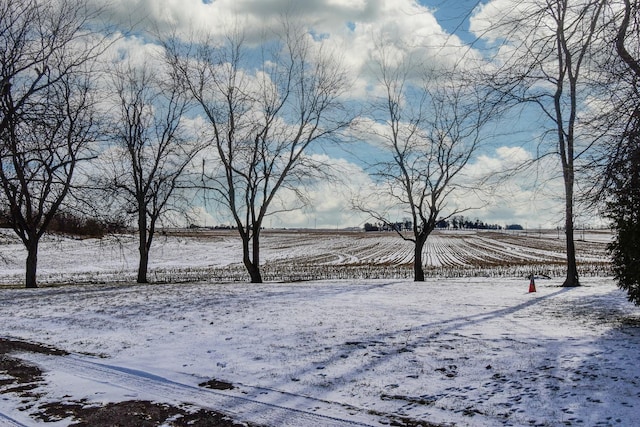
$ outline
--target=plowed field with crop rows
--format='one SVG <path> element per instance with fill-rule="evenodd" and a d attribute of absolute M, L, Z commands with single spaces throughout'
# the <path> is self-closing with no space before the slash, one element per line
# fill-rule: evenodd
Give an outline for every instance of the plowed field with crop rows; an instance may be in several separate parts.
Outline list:
<path fill-rule="evenodd" d="M 412 278 L 413 243 L 403 240 L 395 233 L 385 232 L 292 230 L 264 230 L 261 239 L 261 259 L 264 280 L 277 281 L 374 278 Z M 524 277 L 534 274 L 542 276 L 557 277 L 565 274 L 565 242 L 562 233 L 541 231 L 525 232 L 451 230 L 433 232 L 424 249 L 423 259 L 428 277 L 462 277 L 466 276 Z M 175 230 L 158 235 L 151 250 L 150 280 L 172 282 L 198 280 L 221 281 L 246 281 L 247 277 L 242 264 L 241 241 L 234 230 Z M 59 236 L 48 236 L 41 244 L 39 255 L 39 282 L 48 283 L 132 281 L 137 267 L 137 243 L 134 235 L 122 235 L 96 239 L 76 239 Z M 577 257 L 581 276 L 610 276 L 610 262 L 605 248 L 612 235 L 607 231 L 576 232 Z M 5 230 L 0 241 L 0 284 L 19 284 L 22 280 L 26 252 L 18 240 Z"/>
<path fill-rule="evenodd" d="M 282 275 L 284 269 L 289 270 L 292 279 L 298 274 L 301 279 L 363 277 L 412 277 L 413 243 L 403 240 L 393 233 L 385 232 L 351 233 L 329 232 L 308 232 L 284 233 L 265 233 L 264 246 L 265 272 L 274 276 Z M 565 240 L 555 232 L 517 233 L 485 231 L 436 231 L 429 238 L 423 252 L 423 260 L 428 276 L 437 277 L 482 276 L 516 276 L 533 274 L 555 276 L 564 274 L 565 258 Z M 580 237 L 576 243 L 581 275 L 589 276 L 610 274 L 606 245 L 612 236 L 609 232 L 590 232 Z"/>

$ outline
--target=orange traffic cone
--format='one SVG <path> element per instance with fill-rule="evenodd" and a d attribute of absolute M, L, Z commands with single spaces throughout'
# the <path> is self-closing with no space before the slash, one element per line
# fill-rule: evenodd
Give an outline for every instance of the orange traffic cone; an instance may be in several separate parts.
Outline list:
<path fill-rule="evenodd" d="M 529 293 L 537 292 L 536 291 L 535 283 L 534 279 L 534 275 L 531 275 L 530 283 L 529 288 Z"/>

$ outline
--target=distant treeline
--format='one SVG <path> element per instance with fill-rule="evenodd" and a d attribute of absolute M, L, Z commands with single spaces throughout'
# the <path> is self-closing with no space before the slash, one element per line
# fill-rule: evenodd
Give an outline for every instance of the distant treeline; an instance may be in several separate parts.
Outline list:
<path fill-rule="evenodd" d="M 110 233 L 116 233 L 126 231 L 127 227 L 124 220 L 118 220 L 106 221 L 88 217 L 83 217 L 66 211 L 62 211 L 55 215 L 47 228 L 47 232 L 89 237 L 102 237 Z M 0 228 L 12 228 L 13 226 L 10 220 L 9 212 L 3 211 L 0 214 Z"/>
<path fill-rule="evenodd" d="M 440 219 L 436 224 L 436 229 L 470 229 L 493 230 L 500 230 L 504 229 L 511 230 L 523 230 L 522 226 L 518 224 L 512 224 L 505 227 L 497 224 L 489 224 L 482 221 L 477 218 L 473 220 L 469 218 L 459 215 L 461 216 L 455 216 L 449 219 Z M 379 222 L 377 223 L 364 223 L 364 231 L 411 231 L 413 226 L 412 221 L 405 220 L 400 222 L 390 223 Z"/>

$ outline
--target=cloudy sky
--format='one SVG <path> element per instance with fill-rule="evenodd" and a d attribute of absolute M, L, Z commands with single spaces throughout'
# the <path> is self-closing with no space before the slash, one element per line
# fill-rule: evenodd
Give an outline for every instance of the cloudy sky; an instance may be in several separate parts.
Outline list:
<path fill-rule="evenodd" d="M 351 96 L 355 99 L 364 99 L 373 84 L 370 62 L 375 43 L 373 35 L 385 34 L 385 42 L 393 46 L 402 46 L 403 54 L 432 65 L 460 63 L 481 57 L 487 41 L 478 39 L 472 30 L 480 27 L 492 14 L 499 13 L 506 0 L 303 0 L 94 0 L 106 6 L 109 17 L 123 25 L 134 25 L 136 36 L 120 40 L 118 47 L 141 57 L 155 50 L 151 38 L 144 35 L 145 29 L 160 32 L 174 30 L 186 35 L 202 28 L 213 34 L 221 34 L 233 26 L 243 27 L 248 39 L 260 37 L 259 30 L 263 25 L 276 22 L 285 13 L 298 17 L 306 23 L 317 37 L 342 52 L 346 63 L 354 77 Z M 533 228 L 554 228 L 563 223 L 562 187 L 556 178 L 555 167 L 551 159 L 547 164 L 532 169 L 494 189 L 491 193 L 464 194 L 451 199 L 450 207 L 461 201 L 478 208 L 464 213 L 468 217 L 502 225 L 516 223 Z M 341 185 L 319 184 L 309 194 L 312 203 L 305 209 L 272 217 L 266 220 L 266 227 L 307 227 L 328 228 L 361 226 L 372 218 L 352 210 L 350 201 L 354 194 L 372 183 L 365 164 L 350 150 L 335 149 L 319 154 L 326 163 L 340 166 L 348 180 Z M 488 137 L 486 145 L 470 163 L 466 172 L 467 177 L 481 176 L 487 172 L 506 170 L 518 162 L 532 158 L 535 154 L 539 131 L 535 116 L 514 112 L 493 129 L 496 137 Z M 202 224 L 231 223 L 224 210 L 208 205 L 198 209 Z M 360 154 L 367 150 L 366 145 L 357 147 Z M 497 6 L 488 8 L 487 3 Z"/>

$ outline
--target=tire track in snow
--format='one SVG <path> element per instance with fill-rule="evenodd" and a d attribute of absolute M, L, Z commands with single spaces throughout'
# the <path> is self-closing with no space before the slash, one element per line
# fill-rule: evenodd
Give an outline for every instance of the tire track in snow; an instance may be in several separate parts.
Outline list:
<path fill-rule="evenodd" d="M 28 427 L 27 425 L 23 424 L 12 418 L 0 412 L 0 427 Z"/>
<path fill-rule="evenodd" d="M 224 413 L 238 420 L 273 426 L 295 426 L 306 425 L 334 427 L 371 426 L 382 425 L 371 421 L 371 416 L 364 415 L 361 410 L 336 403 L 295 394 L 257 387 L 241 386 L 248 391 L 247 396 L 240 396 L 181 383 L 143 371 L 96 362 L 78 355 L 57 356 L 26 353 L 19 356 L 24 359 L 41 366 L 46 371 L 60 373 L 119 388 L 144 396 L 155 396 L 157 401 L 177 404 L 186 403 L 199 407 Z"/>

